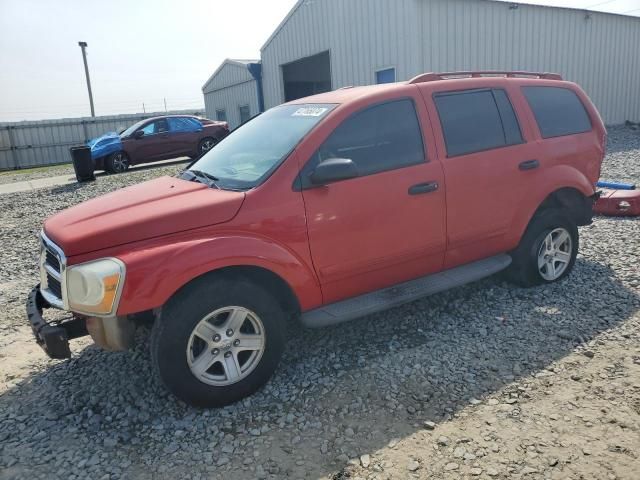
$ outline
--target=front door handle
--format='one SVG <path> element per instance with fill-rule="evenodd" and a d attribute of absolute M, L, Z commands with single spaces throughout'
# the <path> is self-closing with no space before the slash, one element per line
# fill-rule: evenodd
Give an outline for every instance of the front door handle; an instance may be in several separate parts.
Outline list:
<path fill-rule="evenodd" d="M 432 192 L 437 191 L 439 187 L 439 183 L 435 182 L 429 182 L 418 184 L 411 186 L 408 190 L 409 195 L 415 195 L 424 194 Z"/>
<path fill-rule="evenodd" d="M 538 160 L 526 160 L 528 161 L 524 161 L 519 164 L 519 169 L 522 171 L 532 170 L 537 168 L 541 165 L 540 164 Z"/>

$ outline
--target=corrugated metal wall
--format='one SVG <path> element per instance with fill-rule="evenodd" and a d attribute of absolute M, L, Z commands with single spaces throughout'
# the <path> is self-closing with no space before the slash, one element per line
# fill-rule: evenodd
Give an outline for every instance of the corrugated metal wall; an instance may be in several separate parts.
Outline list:
<path fill-rule="evenodd" d="M 192 114 L 201 116 L 205 113 L 200 110 L 177 111 L 122 115 L 91 117 L 5 123 L 0 123 L 0 170 L 17 169 L 71 162 L 69 150 L 71 146 L 83 144 L 89 139 L 94 138 L 110 131 L 119 131 L 143 119 L 161 115 L 176 114 Z"/>
<path fill-rule="evenodd" d="M 239 65 L 225 61 L 220 69 L 203 88 L 205 103 L 206 117 L 216 120 L 216 109 L 225 109 L 230 128 L 233 129 L 240 125 L 240 118 L 239 107 L 243 105 L 249 105 L 250 116 L 256 115 L 259 111 L 256 82 L 246 65 Z"/>
<path fill-rule="evenodd" d="M 640 121 L 640 52 L 640 18 L 591 12 L 519 4 L 517 9 L 510 8 L 510 3 L 481 0 L 316 0 L 297 4 L 289 18 L 262 49 L 263 79 L 266 108 L 283 102 L 281 65 L 326 50 L 331 52 L 331 75 L 333 88 L 374 83 L 374 71 L 386 67 L 396 67 L 396 80 L 405 80 L 421 72 L 479 69 L 554 71 L 581 85 L 591 97 L 608 124 L 622 123 L 626 120 Z"/>

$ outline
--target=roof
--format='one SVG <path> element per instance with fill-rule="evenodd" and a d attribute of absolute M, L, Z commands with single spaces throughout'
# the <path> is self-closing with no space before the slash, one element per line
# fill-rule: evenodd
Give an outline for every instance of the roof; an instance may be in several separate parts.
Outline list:
<path fill-rule="evenodd" d="M 495 3 L 512 4 L 518 6 L 523 5 L 535 7 L 570 10 L 573 11 L 591 12 L 608 15 L 612 15 L 633 18 L 639 18 L 639 15 L 631 15 L 623 13 L 617 13 L 598 10 L 594 10 L 587 8 L 582 8 L 563 6 L 549 5 L 537 3 L 533 0 L 532 3 L 516 2 L 511 2 L 507 0 L 482 0 L 485 1 L 490 1 Z M 298 0 L 296 3 L 285 17 L 279 24 L 260 49 L 261 51 L 265 49 L 277 35 L 296 11 L 303 5 L 307 3 L 312 4 L 314 0 Z M 636 10 L 640 15 L 640 9 Z M 631 13 L 633 10 L 626 13 Z M 604 7 L 604 2 L 602 4 Z"/>
<path fill-rule="evenodd" d="M 240 67 L 245 68 L 250 64 L 261 63 L 261 60 L 257 59 L 234 59 L 228 58 L 224 60 L 203 85 L 201 89 L 204 90 L 207 86 L 222 69 L 227 65 L 232 65 Z"/>

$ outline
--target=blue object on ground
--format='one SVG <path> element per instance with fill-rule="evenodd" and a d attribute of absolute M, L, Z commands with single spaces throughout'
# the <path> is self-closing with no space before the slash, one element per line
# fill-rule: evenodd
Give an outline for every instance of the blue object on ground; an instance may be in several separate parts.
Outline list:
<path fill-rule="evenodd" d="M 119 135 L 115 132 L 110 132 L 91 140 L 87 144 L 91 149 L 91 156 L 93 160 L 104 157 L 112 153 L 122 150 L 122 143 Z"/>
<path fill-rule="evenodd" d="M 610 182 L 599 181 L 596 185 L 597 187 L 604 188 L 619 190 L 635 190 L 636 186 L 633 184 Z"/>

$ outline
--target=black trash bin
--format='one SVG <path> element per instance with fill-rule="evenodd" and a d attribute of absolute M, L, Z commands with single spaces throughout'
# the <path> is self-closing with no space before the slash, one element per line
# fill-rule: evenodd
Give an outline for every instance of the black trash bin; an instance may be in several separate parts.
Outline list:
<path fill-rule="evenodd" d="M 79 146 L 70 148 L 75 174 L 78 182 L 95 181 L 94 168 L 94 163 L 91 157 L 91 149 L 86 146 Z"/>

